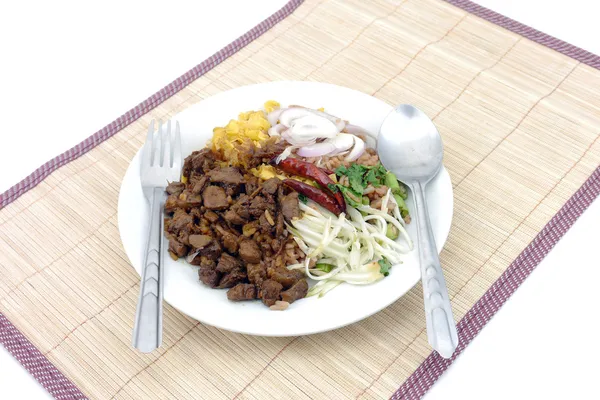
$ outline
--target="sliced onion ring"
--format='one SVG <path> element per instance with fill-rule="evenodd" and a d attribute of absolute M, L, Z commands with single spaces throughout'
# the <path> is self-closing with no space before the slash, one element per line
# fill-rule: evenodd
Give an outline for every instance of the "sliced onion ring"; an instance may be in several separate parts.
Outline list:
<path fill-rule="evenodd" d="M 339 132 L 333 123 L 325 119 L 313 115 L 309 115 L 293 120 L 290 130 L 292 135 L 298 140 L 307 139 L 321 139 L 319 138 L 327 139 L 336 137 L 339 133 Z"/>
<path fill-rule="evenodd" d="M 317 115 L 325 118 L 329 120 L 334 123 L 339 132 L 341 132 L 346 126 L 346 121 L 342 120 L 342 119 L 327 113 L 318 110 L 310 109 L 308 109 L 312 112 Z"/>
<path fill-rule="evenodd" d="M 286 110 L 286 108 L 280 108 L 275 110 L 274 110 L 267 115 L 267 118 L 271 126 L 275 126 L 278 122 L 279 119 L 282 112 Z"/>
<path fill-rule="evenodd" d="M 307 146 L 300 148 L 297 152 L 298 155 L 302 157 L 317 157 L 332 154 L 336 149 L 334 143 L 327 141 L 317 143 Z"/>
<path fill-rule="evenodd" d="M 288 129 L 282 133 L 281 137 L 289 143 L 296 146 L 305 146 L 314 144 L 316 141 L 316 139 L 312 138 L 307 139 L 303 139 L 296 137 L 291 133 L 291 129 Z"/>
<path fill-rule="evenodd" d="M 347 133 L 354 134 L 362 134 L 375 138 L 376 136 L 370 132 L 363 128 L 357 125 L 350 124 L 346 124 L 345 129 Z"/>
<path fill-rule="evenodd" d="M 347 122 L 338 117 L 335 116 L 326 112 L 301 106 L 293 106 L 293 107 L 298 108 L 302 108 L 309 111 L 316 115 L 320 116 L 329 120 L 334 123 L 340 132 L 344 129 L 347 123 Z"/>
<path fill-rule="evenodd" d="M 355 136 L 354 137 L 354 147 L 346 157 L 345 160 L 348 161 L 354 161 L 357 159 L 365 152 L 366 148 L 365 142 L 361 139 Z"/>
<path fill-rule="evenodd" d="M 277 124 L 268 129 L 268 134 L 271 136 L 281 136 L 281 134 L 285 132 L 288 128 L 285 125 L 281 124 Z"/>
<path fill-rule="evenodd" d="M 347 122 L 338 117 L 328 113 L 318 110 L 297 105 L 290 105 L 287 110 L 296 110 L 294 114 L 290 114 L 285 117 L 287 122 L 287 118 L 293 115 L 302 115 L 299 110 L 304 110 L 305 112 L 309 112 L 313 114 L 324 118 L 330 121 L 335 124 L 339 132 L 345 129 Z M 280 118 L 281 122 L 284 123 L 282 118 Z"/>
<path fill-rule="evenodd" d="M 350 134 L 343 133 L 339 133 L 335 138 L 329 139 L 326 141 L 333 143 L 336 149 L 329 155 L 336 155 L 341 153 L 351 148 L 355 144 L 354 140 L 355 136 Z"/>
<path fill-rule="evenodd" d="M 294 120 L 313 114 L 307 109 L 298 107 L 296 107 L 286 109 L 279 115 L 279 119 L 280 123 L 288 127 L 291 127 Z"/>
<path fill-rule="evenodd" d="M 356 135 L 362 135 L 366 138 L 366 146 L 375 148 L 376 146 L 376 135 L 357 125 L 350 124 L 346 124 L 346 132 Z"/>

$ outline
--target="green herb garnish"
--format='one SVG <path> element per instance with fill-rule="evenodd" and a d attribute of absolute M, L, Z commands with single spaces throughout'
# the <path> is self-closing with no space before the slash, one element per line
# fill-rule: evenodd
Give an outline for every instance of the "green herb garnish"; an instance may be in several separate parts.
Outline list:
<path fill-rule="evenodd" d="M 308 200 L 307 196 L 302 194 L 298 194 L 298 198 L 302 203 L 306 204 Z"/>
<path fill-rule="evenodd" d="M 366 182 L 371 184 L 375 187 L 377 187 L 381 186 L 380 180 L 377 175 L 375 170 L 373 169 L 374 170 L 369 170 L 366 174 L 364 178 Z"/>
<path fill-rule="evenodd" d="M 365 183 L 364 178 L 366 171 L 364 167 L 358 164 L 353 164 L 348 170 L 347 175 L 349 179 L 350 187 L 357 193 L 362 194 L 366 187 Z"/>
<path fill-rule="evenodd" d="M 347 176 L 350 187 L 346 187 L 339 184 L 333 185 L 329 185 L 333 192 L 332 186 L 336 186 L 336 192 L 338 188 L 343 193 L 347 203 L 353 207 L 359 207 L 362 203 L 359 199 L 370 184 L 376 187 L 384 185 L 390 188 L 395 199 L 399 206 L 402 218 L 406 217 L 409 213 L 404 201 L 407 197 L 407 192 L 406 187 L 399 182 L 394 174 L 386 170 L 380 162 L 375 166 L 366 166 L 357 164 L 353 164 L 349 167 L 341 166 L 334 171 L 338 177 Z"/>
<path fill-rule="evenodd" d="M 347 168 L 345 166 L 341 165 L 335 170 L 335 174 L 338 176 L 346 175 L 347 172 Z"/>
<path fill-rule="evenodd" d="M 385 176 L 387 172 L 380 162 L 375 166 L 366 166 L 358 164 L 353 164 L 349 167 L 341 166 L 335 170 L 337 176 L 347 176 L 350 186 L 354 192 L 362 195 L 366 187 L 370 184 L 376 187 L 381 186 L 385 181 Z"/>
<path fill-rule="evenodd" d="M 362 206 L 362 196 L 360 193 L 356 193 L 352 188 L 344 186 L 340 184 L 330 184 L 329 186 L 332 191 L 333 192 L 341 191 L 344 196 L 346 203 L 352 207 L 357 208 Z M 335 187 L 335 191 L 331 187 L 331 186 Z"/>
<path fill-rule="evenodd" d="M 388 276 L 391 268 L 392 267 L 388 260 L 384 258 L 383 258 L 379 260 L 378 263 L 380 266 L 380 273 L 384 275 L 384 276 Z"/>

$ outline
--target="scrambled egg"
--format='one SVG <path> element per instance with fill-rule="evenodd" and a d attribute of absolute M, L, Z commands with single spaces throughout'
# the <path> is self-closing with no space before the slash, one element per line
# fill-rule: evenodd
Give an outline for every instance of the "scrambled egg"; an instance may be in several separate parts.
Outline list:
<path fill-rule="evenodd" d="M 239 114 L 237 120 L 231 120 L 226 126 L 213 128 L 213 136 L 210 145 L 213 151 L 221 152 L 226 160 L 232 165 L 241 164 L 240 154 L 251 151 L 254 147 L 260 148 L 265 141 L 270 138 L 268 131 L 271 126 L 266 116 L 266 114 L 280 107 L 279 103 L 273 100 L 270 100 L 264 103 L 264 110 L 243 112 Z"/>
<path fill-rule="evenodd" d="M 250 169 L 249 172 L 260 179 L 267 180 L 276 177 L 282 180 L 289 178 L 284 174 L 278 172 L 274 167 L 270 165 L 263 164 L 258 167 Z"/>
<path fill-rule="evenodd" d="M 269 113 L 275 110 L 280 108 L 280 104 L 276 101 L 272 100 L 269 100 L 265 102 L 264 107 L 266 113 Z"/>
<path fill-rule="evenodd" d="M 319 187 L 313 180 L 304 177 L 287 174 L 283 172 L 277 170 L 274 166 L 270 165 L 263 164 L 258 167 L 250 169 L 249 172 L 260 179 L 265 181 L 271 178 L 277 177 L 281 180 L 292 179 L 300 181 L 308 184 L 312 186 Z"/>

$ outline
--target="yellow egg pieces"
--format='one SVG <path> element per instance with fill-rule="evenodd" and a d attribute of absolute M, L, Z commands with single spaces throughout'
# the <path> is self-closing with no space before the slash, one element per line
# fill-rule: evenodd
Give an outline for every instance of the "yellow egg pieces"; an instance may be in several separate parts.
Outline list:
<path fill-rule="evenodd" d="M 230 120 L 226 126 L 213 128 L 213 136 L 210 145 L 214 151 L 222 152 L 224 158 L 234 165 L 238 163 L 240 158 L 238 156 L 240 152 L 245 152 L 250 151 L 254 147 L 260 147 L 269 137 L 268 131 L 271 126 L 267 118 L 267 114 L 280 107 L 279 103 L 273 100 L 270 100 L 264 103 L 264 110 L 243 112 L 240 113 L 237 120 Z"/>
<path fill-rule="evenodd" d="M 264 107 L 265 111 L 267 114 L 275 110 L 280 108 L 280 103 L 274 100 L 269 100 L 264 103 Z"/>

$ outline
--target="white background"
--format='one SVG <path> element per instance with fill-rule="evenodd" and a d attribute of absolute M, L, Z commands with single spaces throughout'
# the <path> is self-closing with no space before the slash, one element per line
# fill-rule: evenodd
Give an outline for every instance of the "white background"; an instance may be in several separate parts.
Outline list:
<path fill-rule="evenodd" d="M 0 135 L 0 193 L 15 184 L 44 162 L 89 136 L 255 25 L 284 4 L 284 0 L 271 1 L 215 0 L 209 1 L 171 1 L 163 4 L 131 1 L 75 2 L 0 2 L 0 98 L 4 130 Z M 600 202 L 596 201 L 497 315 L 464 352 L 428 394 L 426 399 L 575 399 L 600 398 L 600 391 L 595 384 L 600 370 L 595 361 L 600 355 L 597 339 L 600 328 L 596 282 L 600 281 L 600 266 L 597 249 L 600 232 Z M 551 1 L 535 0 L 476 0 L 482 5 L 600 55 L 600 27 L 597 21 L 600 4 L 592 0 Z M 4 349 L 0 347 L 0 389 L 5 399 L 45 399 L 49 396 Z"/>

